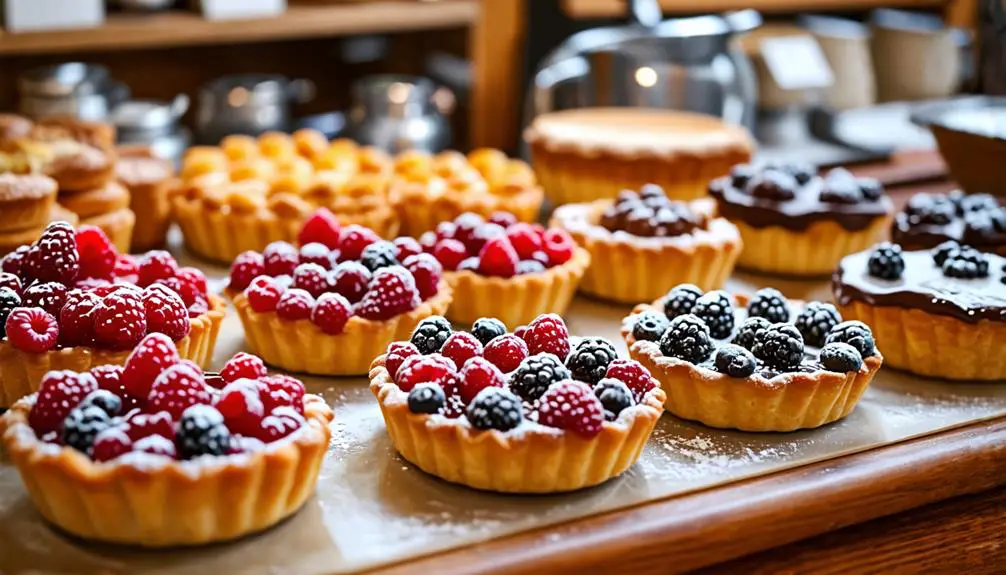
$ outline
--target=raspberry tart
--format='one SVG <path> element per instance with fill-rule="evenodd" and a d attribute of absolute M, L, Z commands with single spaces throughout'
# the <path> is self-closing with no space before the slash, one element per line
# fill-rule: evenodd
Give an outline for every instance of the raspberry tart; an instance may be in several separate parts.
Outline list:
<path fill-rule="evenodd" d="M 571 340 L 563 320 L 553 313 L 540 316 L 517 333 L 508 333 L 499 319 L 479 318 L 469 331 L 453 331 L 445 318 L 434 316 L 421 322 L 409 341 L 394 342 L 372 365 L 370 389 L 378 399 L 392 442 L 402 457 L 433 476 L 474 488 L 505 493 L 552 493 L 576 490 L 600 484 L 624 472 L 636 461 L 662 413 L 665 395 L 644 367 L 635 361 L 619 359 L 611 342 L 597 337 Z"/>
<path fill-rule="evenodd" d="M 1006 209 L 995 196 L 988 194 L 965 195 L 958 190 L 945 194 L 920 193 L 910 198 L 905 208 L 896 215 L 891 234 L 892 241 L 906 250 L 922 250 L 936 247 L 946 241 L 953 240 L 986 252 L 995 252 L 1006 256 Z"/>
<path fill-rule="evenodd" d="M 225 310 L 225 301 L 207 293 L 206 279 L 199 270 L 180 266 L 168 252 L 154 251 L 137 257 L 119 254 L 100 228 L 85 225 L 75 231 L 65 221 L 50 224 L 34 244 L 20 247 L 0 260 L 0 407 L 8 407 L 17 399 L 36 390 L 44 374 L 51 370 L 85 370 L 97 365 L 123 364 L 133 347 L 148 333 L 161 333 L 171 337 L 184 358 L 204 366 L 210 360 Z"/>
<path fill-rule="evenodd" d="M 709 192 L 717 201 L 719 213 L 738 227 L 744 244 L 737 266 L 751 271 L 783 275 L 812 277 L 829 275 L 842 257 L 871 246 L 887 233 L 893 214 L 893 205 L 878 181 L 871 178 L 858 178 L 838 167 L 821 177 L 814 167 L 801 165 L 763 166 L 741 164 L 733 168 L 730 175 L 710 182 Z"/>
<path fill-rule="evenodd" d="M 232 299 L 243 325 L 249 347 L 269 364 L 286 370 L 322 375 L 363 375 L 367 373 L 372 359 L 383 352 L 389 343 L 409 336 L 421 319 L 446 312 L 452 300 L 452 291 L 436 258 L 423 252 L 415 239 L 403 237 L 390 241 L 382 240 L 375 231 L 356 225 L 341 226 L 332 213 L 322 208 L 308 219 L 298 235 L 299 246 L 280 241 L 269 244 L 262 253 L 248 251 L 237 257 L 232 265 L 227 293 Z"/>
<path fill-rule="evenodd" d="M 652 372 L 667 394 L 666 410 L 677 416 L 714 427 L 756 432 L 782 432 L 814 428 L 839 420 L 852 412 L 883 362 L 869 326 L 857 321 L 846 321 L 832 304 L 788 300 L 775 288 L 761 289 L 750 298 L 721 291 L 704 292 L 693 285 L 683 284 L 672 289 L 666 297 L 652 304 L 639 305 L 623 322 L 622 333 L 632 357 Z"/>
<path fill-rule="evenodd" d="M 834 274 L 832 288 L 843 316 L 869 323 L 876 332 L 877 341 L 883 345 L 888 364 L 920 375 L 955 380 L 1006 380 L 1006 357 L 1002 352 L 1006 339 L 1006 258 L 948 240 L 933 249 L 908 251 L 895 244 L 883 243 L 871 249 L 844 258 Z"/>
<path fill-rule="evenodd" d="M 445 280 L 450 284 L 455 296 L 448 313 L 449 318 L 460 323 L 470 323 L 481 317 L 495 316 L 512 328 L 525 324 L 544 313 L 565 313 L 591 261 L 590 254 L 577 246 L 568 233 L 559 228 L 544 229 L 541 225 L 517 221 L 516 216 L 505 212 L 494 212 L 487 221 L 481 215 L 468 212 L 451 221 L 441 223 L 435 231 L 424 233 L 419 240 L 420 245 L 443 265 Z"/>
<path fill-rule="evenodd" d="M 622 190 L 616 199 L 560 206 L 553 214 L 551 225 L 564 229 L 591 254 L 591 263 L 580 286 L 581 292 L 606 300 L 622 303 L 633 303 L 655 299 L 679 283 L 693 283 L 704 289 L 714 289 L 722 286 L 731 273 L 742 246 L 740 235 L 736 227 L 725 219 L 715 217 L 715 204 L 707 198 L 685 202 L 670 200 L 662 188 L 650 183 L 638 191 Z"/>
<path fill-rule="evenodd" d="M 182 359 L 170 339 L 162 334 L 149 334 L 137 346 L 123 366 L 99 366 L 86 371 L 52 371 L 45 375 L 38 392 L 20 400 L 0 419 L 5 449 L 17 469 L 39 513 L 59 528 L 83 539 L 148 547 L 198 545 L 232 539 L 266 529 L 296 512 L 313 492 L 328 443 L 333 412 L 320 397 L 307 394 L 302 382 L 285 375 L 267 376 L 263 362 L 254 356 L 239 353 L 217 374 L 205 374 L 191 362 Z"/>

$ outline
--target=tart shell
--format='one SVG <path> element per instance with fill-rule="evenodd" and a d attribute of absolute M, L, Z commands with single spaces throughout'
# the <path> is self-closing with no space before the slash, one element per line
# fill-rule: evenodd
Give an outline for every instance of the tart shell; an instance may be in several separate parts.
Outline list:
<path fill-rule="evenodd" d="M 401 234 L 416 237 L 427 231 L 435 230 L 439 223 L 453 220 L 463 213 L 472 212 L 489 219 L 493 212 L 502 211 L 512 213 L 519 221 L 532 223 L 537 221 L 544 198 L 544 193 L 540 187 L 527 187 L 506 196 L 487 193 L 463 192 L 444 194 L 431 199 L 424 185 L 407 182 L 400 182 L 392 185 L 389 195 L 401 221 Z"/>
<path fill-rule="evenodd" d="M 155 459 L 123 461 L 130 456 L 99 464 L 71 448 L 41 443 L 26 422 L 35 399 L 34 395 L 18 401 L 0 421 L 5 449 L 21 476 L 31 498 L 41 515 L 59 528 L 84 539 L 148 547 L 198 545 L 233 539 L 269 528 L 299 510 L 314 491 L 319 472 L 330 438 L 331 409 L 319 396 L 307 395 L 304 400 L 306 425 L 288 438 L 269 445 L 262 452 L 183 462 L 169 461 L 159 465 Z"/>
<path fill-rule="evenodd" d="M 645 396 L 645 402 L 631 408 L 632 414 L 615 422 L 605 422 L 599 435 L 588 440 L 570 432 L 538 426 L 522 432 L 477 431 L 446 419 L 439 423 L 432 416 L 411 413 L 405 395 L 394 383 L 384 364 L 384 355 L 376 359 L 370 372 L 370 389 L 378 399 L 391 441 L 403 458 L 428 473 L 447 481 L 482 490 L 506 493 L 554 493 L 578 490 L 602 483 L 625 472 L 639 457 L 663 411 L 664 392 L 657 387 Z"/>

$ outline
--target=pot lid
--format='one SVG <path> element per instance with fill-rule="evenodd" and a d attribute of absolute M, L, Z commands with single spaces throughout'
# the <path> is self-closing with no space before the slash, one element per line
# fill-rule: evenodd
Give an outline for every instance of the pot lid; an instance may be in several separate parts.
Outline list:
<path fill-rule="evenodd" d="M 140 130 L 161 129 L 174 126 L 182 115 L 188 110 L 189 98 L 183 94 L 178 96 L 171 102 L 167 102 L 151 100 L 132 100 L 124 102 L 115 107 L 111 114 L 110 120 L 118 128 L 124 130 Z"/>
<path fill-rule="evenodd" d="M 61 97 L 73 95 L 89 95 L 102 91 L 109 82 L 109 74 L 106 67 L 78 62 L 71 62 L 55 65 L 36 68 L 29 70 L 20 76 L 18 80 L 19 91 L 23 94 L 53 97 Z"/>

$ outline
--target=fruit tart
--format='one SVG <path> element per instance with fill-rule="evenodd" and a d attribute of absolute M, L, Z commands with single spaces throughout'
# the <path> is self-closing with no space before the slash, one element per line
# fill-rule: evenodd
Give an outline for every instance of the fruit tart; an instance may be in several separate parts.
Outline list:
<path fill-rule="evenodd" d="M 946 194 L 919 193 L 910 198 L 904 210 L 896 214 L 891 233 L 891 240 L 906 250 L 922 250 L 936 247 L 946 241 L 953 240 L 986 252 L 995 252 L 1006 256 L 1006 209 L 995 196 L 988 194 L 967 195 L 957 190 Z"/>
<path fill-rule="evenodd" d="M 895 244 L 883 243 L 871 249 L 844 258 L 833 275 L 833 291 L 840 310 L 845 317 L 869 323 L 876 332 L 877 341 L 882 345 L 889 365 L 921 375 L 956 380 L 1006 380 L 1006 356 L 1002 351 L 1006 341 L 1006 258 L 948 240 L 933 249 L 908 251 Z"/>
<path fill-rule="evenodd" d="M 828 303 L 787 300 L 776 288 L 759 289 L 753 297 L 735 296 L 719 290 L 705 293 L 694 285 L 684 284 L 674 288 L 656 303 L 637 306 L 623 322 L 622 333 L 632 357 L 651 371 L 667 395 L 666 409 L 672 414 L 713 427 L 756 432 L 782 432 L 813 428 L 839 420 L 851 413 L 883 362 L 869 327 L 858 321 L 844 321 L 836 307 Z"/>
<path fill-rule="evenodd" d="M 729 176 L 715 180 L 709 184 L 710 194 L 716 199 L 719 213 L 738 227 L 745 246 L 737 263 L 741 268 L 764 273 L 795 276 L 829 276 L 842 257 L 871 246 L 886 234 L 893 216 L 893 205 L 878 181 L 871 178 L 857 178 L 843 168 L 835 168 L 822 177 L 810 165 L 761 166 L 741 164 L 734 167 Z"/>
<path fill-rule="evenodd" d="M 568 233 L 558 228 L 545 229 L 541 225 L 517 221 L 516 215 L 504 212 L 494 212 L 487 221 L 480 215 L 470 212 L 458 216 L 455 220 L 441 223 L 435 231 L 427 232 L 420 237 L 419 244 L 439 261 L 445 271 L 444 276 L 455 294 L 447 315 L 453 322 L 470 323 L 481 317 L 495 316 L 512 328 L 525 324 L 544 313 L 565 313 L 590 262 L 590 253 L 576 245 Z"/>
<path fill-rule="evenodd" d="M 715 217 L 715 203 L 706 198 L 685 202 L 670 200 L 660 186 L 649 184 L 637 191 L 623 190 L 615 200 L 597 200 L 591 203 L 569 204 L 558 207 L 553 213 L 551 225 L 566 230 L 591 256 L 591 264 L 580 286 L 582 293 L 623 304 L 654 300 L 679 283 L 693 283 L 704 289 L 720 288 L 731 273 L 742 246 L 740 235 L 736 227 L 725 219 Z"/>
<path fill-rule="evenodd" d="M 403 237 L 390 241 L 382 240 L 375 231 L 355 224 L 341 226 L 332 213 L 322 209 L 309 218 L 298 235 L 299 246 L 280 241 L 270 243 L 262 253 L 249 251 L 238 256 L 231 266 L 229 284 L 225 292 L 231 297 L 242 322 L 249 347 L 269 364 L 286 370 L 322 375 L 365 375 L 374 357 L 382 353 L 389 343 L 409 336 L 420 320 L 446 311 L 452 300 L 452 290 L 444 279 L 442 266 L 432 255 L 424 253 L 415 239 Z"/>
<path fill-rule="evenodd" d="M 665 395 L 644 367 L 635 361 L 619 359 L 611 342 L 600 338 L 571 339 L 563 320 L 556 314 L 542 315 L 517 333 L 508 333 L 499 319 L 479 318 L 469 331 L 453 331 L 445 318 L 435 316 L 422 321 L 408 341 L 394 342 L 372 365 L 370 389 L 378 399 L 391 441 L 402 457 L 433 476 L 478 489 L 511 493 L 551 493 L 571 491 L 597 485 L 625 472 L 639 457 L 663 410 Z"/>
<path fill-rule="evenodd" d="M 312 494 L 329 441 L 332 411 L 320 397 L 307 394 L 302 382 L 285 375 L 268 376 L 260 358 L 239 353 L 217 374 L 207 374 L 181 356 L 168 336 L 154 332 L 142 339 L 123 366 L 101 366 L 82 371 L 63 370 L 46 373 L 38 392 L 18 401 L 0 420 L 6 453 L 17 468 L 35 506 L 44 518 L 67 533 L 89 540 L 150 547 L 197 545 L 232 539 L 269 528 L 297 511 Z"/>
<path fill-rule="evenodd" d="M 123 364 L 133 347 L 148 333 L 163 333 L 173 340 L 184 358 L 204 366 L 210 360 L 225 310 L 224 301 L 207 293 L 206 279 L 198 269 L 179 266 L 167 252 L 152 252 L 136 257 L 119 254 L 99 228 L 84 225 L 76 231 L 64 222 L 50 224 L 34 244 L 20 247 L 0 260 L 0 407 L 8 407 L 17 399 L 35 391 L 44 374 L 51 370 L 86 370 L 96 365 Z"/>

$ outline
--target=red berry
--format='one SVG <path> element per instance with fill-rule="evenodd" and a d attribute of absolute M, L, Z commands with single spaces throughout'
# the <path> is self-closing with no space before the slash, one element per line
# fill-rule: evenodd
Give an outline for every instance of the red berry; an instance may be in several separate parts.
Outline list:
<path fill-rule="evenodd" d="M 272 279 L 264 276 L 255 279 L 245 292 L 247 299 L 252 310 L 258 313 L 268 313 L 275 310 L 283 291 Z"/>
<path fill-rule="evenodd" d="M 615 379 L 625 383 L 632 392 L 637 403 L 639 403 L 645 394 L 657 386 L 656 381 L 645 367 L 636 361 L 623 359 L 616 359 L 610 363 L 607 369 L 605 377 Z"/>
<path fill-rule="evenodd" d="M 170 439 L 174 439 L 175 431 L 173 420 L 170 414 L 164 411 L 160 411 L 151 413 L 144 413 L 136 411 L 127 417 L 127 432 L 132 441 L 136 441 L 151 436 L 158 436 Z"/>
<path fill-rule="evenodd" d="M 148 395 L 147 408 L 150 412 L 164 411 L 171 415 L 174 420 L 180 418 L 185 409 L 193 405 L 211 403 L 211 396 L 205 385 L 203 373 L 189 364 L 182 362 L 169 367 L 159 374 L 155 380 Z"/>
<path fill-rule="evenodd" d="M 516 369 L 520 364 L 529 354 L 528 346 L 523 340 L 512 334 L 505 334 L 496 337 L 487 344 L 483 352 L 483 357 L 495 365 L 504 372 L 508 373 Z"/>
<path fill-rule="evenodd" d="M 0 272 L 0 289 L 5 287 L 12 290 L 16 294 L 20 296 L 22 293 L 22 283 L 17 275 L 6 272 Z"/>
<path fill-rule="evenodd" d="M 48 351 L 55 347 L 58 339 L 59 331 L 57 320 L 47 312 L 39 308 L 31 308 L 19 307 L 12 310 L 6 320 L 5 327 L 7 338 L 16 349 L 31 353 L 40 353 Z"/>
<path fill-rule="evenodd" d="M 491 214 L 488 221 L 504 228 L 510 227 L 518 222 L 517 217 L 512 213 L 500 211 L 496 211 Z"/>
<path fill-rule="evenodd" d="M 504 236 L 494 238 L 486 242 L 479 255 L 480 260 L 479 271 L 482 275 L 508 278 L 513 277 L 517 272 L 517 267 L 520 259 L 516 251 L 508 238 Z"/>
<path fill-rule="evenodd" d="M 288 407 L 279 407 L 268 416 L 263 419 L 261 427 L 258 431 L 257 438 L 267 443 L 275 441 L 287 436 L 299 429 L 305 424 L 304 418 L 292 408 Z"/>
<path fill-rule="evenodd" d="M 93 376 L 88 373 L 78 373 L 70 371 L 49 371 L 42 379 L 35 403 L 30 412 L 28 419 L 30 427 L 40 436 L 46 433 L 60 429 L 64 420 L 71 410 L 75 407 L 89 394 L 99 388 Z"/>
<path fill-rule="evenodd" d="M 187 308 L 181 298 L 169 288 L 161 284 L 153 284 L 144 290 L 141 299 L 144 307 L 144 311 L 148 333 L 164 333 L 175 342 L 187 336 L 191 329 L 191 324 Z"/>
<path fill-rule="evenodd" d="M 289 243 L 281 241 L 277 241 L 268 244 L 263 252 L 264 271 L 265 275 L 272 276 L 288 275 L 293 273 L 299 262 L 298 250 Z"/>
<path fill-rule="evenodd" d="M 133 446 L 133 442 L 123 427 L 116 426 L 108 428 L 100 432 L 95 438 L 91 452 L 91 458 L 97 462 L 109 461 L 114 459 L 131 451 Z"/>
<path fill-rule="evenodd" d="M 76 230 L 75 237 L 79 255 L 80 269 L 79 278 L 111 278 L 114 273 L 118 256 L 117 250 L 101 228 L 85 224 Z"/>
<path fill-rule="evenodd" d="M 469 254 L 479 254 L 487 242 L 492 239 L 506 236 L 505 229 L 495 224 L 487 223 L 478 227 L 470 238 L 465 241 L 466 248 Z"/>
<path fill-rule="evenodd" d="M 389 345 L 385 360 L 385 366 L 393 380 L 402 364 L 407 358 L 420 354 L 415 345 L 410 342 L 394 342 Z"/>
<path fill-rule="evenodd" d="M 4 272 L 12 274 L 19 277 L 24 277 L 23 268 L 23 263 L 31 246 L 23 245 L 12 252 L 4 256 L 0 261 L 0 268 Z"/>
<path fill-rule="evenodd" d="M 456 270 L 462 261 L 469 256 L 464 244 L 459 241 L 448 238 L 439 240 L 433 249 L 433 255 L 442 265 L 445 270 L 452 271 Z"/>
<path fill-rule="evenodd" d="M 337 260 L 336 253 L 331 252 L 329 248 L 323 244 L 315 242 L 300 246 L 298 260 L 301 265 L 308 263 L 316 264 L 327 270 L 331 270 Z"/>
<path fill-rule="evenodd" d="M 467 212 L 460 215 L 454 220 L 455 228 L 453 239 L 459 241 L 464 244 L 468 253 L 477 253 L 484 241 L 477 238 L 476 235 L 477 230 L 485 224 L 485 220 L 479 215 L 471 212 Z"/>
<path fill-rule="evenodd" d="M 344 297 L 336 293 L 325 293 L 318 299 L 311 316 L 311 321 L 320 328 L 322 332 L 331 335 L 336 335 L 342 333 L 352 314 L 352 304 Z"/>
<path fill-rule="evenodd" d="M 103 278 L 84 278 L 78 280 L 74 283 L 73 288 L 85 291 L 93 291 L 100 287 L 111 285 L 111 281 Z"/>
<path fill-rule="evenodd" d="M 438 241 L 437 233 L 432 231 L 427 231 L 420 235 L 418 242 L 422 248 L 423 252 L 432 254 L 435 246 Z"/>
<path fill-rule="evenodd" d="M 128 254 L 120 254 L 117 258 L 113 274 L 117 277 L 138 276 L 138 264 L 135 258 Z"/>
<path fill-rule="evenodd" d="M 483 351 L 483 347 L 480 341 L 471 334 L 467 332 L 458 331 L 451 334 L 444 343 L 441 349 L 440 353 L 454 362 L 458 369 L 461 369 L 469 359 L 481 356 Z"/>
<path fill-rule="evenodd" d="M 92 289 L 93 293 L 103 298 L 114 293 L 123 292 L 131 292 L 138 295 L 142 293 L 143 289 L 133 284 L 125 283 L 116 283 L 112 284 L 106 284 L 98 286 Z"/>
<path fill-rule="evenodd" d="M 101 298 L 93 293 L 73 289 L 68 295 L 59 315 L 59 343 L 65 347 L 80 346 L 91 346 L 94 341 L 94 331 L 95 311 L 101 302 Z"/>
<path fill-rule="evenodd" d="M 141 296 L 131 291 L 121 290 L 105 297 L 95 311 L 95 340 L 99 345 L 110 349 L 121 350 L 131 349 L 138 344 L 147 331 L 146 312 Z"/>
<path fill-rule="evenodd" d="M 297 237 L 299 244 L 303 246 L 312 243 L 320 243 L 331 249 L 338 248 L 340 243 L 340 232 L 341 226 L 338 219 L 332 212 L 325 208 L 319 208 L 305 221 Z"/>
<path fill-rule="evenodd" d="M 403 266 L 412 274 L 421 299 L 425 301 L 438 293 L 439 283 L 442 277 L 443 267 L 437 259 L 429 254 L 421 253 L 419 254 L 410 256 L 404 260 Z"/>
<path fill-rule="evenodd" d="M 507 229 L 506 233 L 517 253 L 520 259 L 531 259 L 534 253 L 543 249 L 543 244 L 542 239 L 535 231 L 530 224 L 524 223 L 517 223 Z"/>
<path fill-rule="evenodd" d="M 498 367 L 484 358 L 477 357 L 467 362 L 460 372 L 460 384 L 459 393 L 461 401 L 466 405 L 470 404 L 481 390 L 490 387 L 503 387 L 505 382 L 504 375 Z"/>
<path fill-rule="evenodd" d="M 57 282 L 67 286 L 72 286 L 80 271 L 79 255 L 76 246 L 75 234 L 73 228 L 65 221 L 50 223 L 43 232 L 40 238 L 24 253 L 24 257 L 21 267 L 21 276 L 43 282 Z"/>
<path fill-rule="evenodd" d="M 355 313 L 363 318 L 373 320 L 387 320 L 410 311 L 421 305 L 421 300 L 414 280 L 407 270 L 399 266 L 392 266 L 379 269 L 372 278 L 368 286 L 368 290 L 361 301 L 356 306 Z"/>
<path fill-rule="evenodd" d="M 305 319 L 309 319 L 315 304 L 314 297 L 306 291 L 301 289 L 294 288 L 286 291 L 281 295 L 277 304 L 276 309 L 277 316 L 281 319 L 292 321 Z"/>
<path fill-rule="evenodd" d="M 260 397 L 258 383 L 251 379 L 239 379 L 225 385 L 214 407 L 224 416 L 225 423 L 230 431 L 245 435 L 255 435 L 260 427 L 266 412 L 262 401 Z"/>
<path fill-rule="evenodd" d="M 178 266 L 176 261 L 172 255 L 163 250 L 153 250 L 143 255 L 140 259 L 137 271 L 138 278 L 137 283 L 140 287 L 145 287 L 159 280 L 164 280 L 174 277 L 178 270 Z"/>
<path fill-rule="evenodd" d="M 277 374 L 259 379 L 259 389 L 266 415 L 281 407 L 288 407 L 299 413 L 303 413 L 303 400 L 306 390 L 302 381 L 287 375 Z"/>
<path fill-rule="evenodd" d="M 404 236 L 395 239 L 393 243 L 396 247 L 396 257 L 399 261 L 403 261 L 410 256 L 419 254 L 423 252 L 423 249 L 419 242 L 413 238 Z"/>
<path fill-rule="evenodd" d="M 573 432 L 586 438 L 591 438 L 600 433 L 604 422 L 604 409 L 600 401 L 593 393 L 590 387 L 579 381 L 566 380 L 552 385 L 539 400 L 538 420 L 541 424 Z"/>
<path fill-rule="evenodd" d="M 435 232 L 438 240 L 449 239 L 454 239 L 457 231 L 456 225 L 452 222 L 445 221 L 438 224 Z"/>
<path fill-rule="evenodd" d="M 178 270 L 176 276 L 179 280 L 193 288 L 195 292 L 202 296 L 206 295 L 208 290 L 207 281 L 204 273 L 198 269 L 193 267 L 183 267 Z"/>
<path fill-rule="evenodd" d="M 196 318 L 208 312 L 209 310 L 209 303 L 207 299 L 201 296 L 199 296 L 188 308 L 188 318 Z"/>
<path fill-rule="evenodd" d="M 560 265 L 572 258 L 575 248 L 575 242 L 565 230 L 557 228 L 553 228 L 546 231 L 543 236 L 544 246 L 544 250 L 548 256 L 551 265 Z"/>
<path fill-rule="evenodd" d="M 146 397 L 138 398 L 129 394 L 125 387 L 122 375 L 125 369 L 121 366 L 115 365 L 102 365 L 91 368 L 89 372 L 95 379 L 98 383 L 99 388 L 112 392 L 123 401 L 123 413 L 134 408 L 142 408 L 145 403 Z"/>
<path fill-rule="evenodd" d="M 380 237 L 371 229 L 356 224 L 352 224 L 345 227 L 341 230 L 339 241 L 339 247 L 342 261 L 351 260 L 359 260 L 364 249 L 371 244 L 380 241 Z"/>
<path fill-rule="evenodd" d="M 339 263 L 332 275 L 333 290 L 343 296 L 351 303 L 357 303 L 362 299 L 366 291 L 372 276 L 371 272 L 364 266 L 358 262 L 352 261 Z"/>
<path fill-rule="evenodd" d="M 440 386 L 444 391 L 446 398 L 446 403 L 441 413 L 446 417 L 451 418 L 457 418 L 464 414 L 467 406 L 461 399 L 462 380 L 460 374 L 451 372 L 444 374 L 431 382 Z"/>
<path fill-rule="evenodd" d="M 257 379 L 266 375 L 267 371 L 266 367 L 262 359 L 257 356 L 243 352 L 239 352 L 226 362 L 220 373 L 223 382 L 230 383 L 242 378 L 253 379 Z"/>
<path fill-rule="evenodd" d="M 327 270 L 318 264 L 308 263 L 302 263 L 294 270 L 293 277 L 293 287 L 305 290 L 316 298 L 332 289 L 332 285 Z"/>
<path fill-rule="evenodd" d="M 233 262 L 230 269 L 229 284 L 230 288 L 238 291 L 243 290 L 248 287 L 255 278 L 264 274 L 264 260 L 261 254 L 253 251 L 247 251 L 238 255 Z"/>
<path fill-rule="evenodd" d="M 529 326 L 522 325 L 514 329 L 513 334 L 522 339 L 526 341 L 526 334 Z"/>
<path fill-rule="evenodd" d="M 438 353 L 427 355 L 414 355 L 406 358 L 396 371 L 395 382 L 402 391 L 408 392 L 419 383 L 435 381 L 446 374 L 454 373 L 456 369 L 452 361 Z"/>
<path fill-rule="evenodd" d="M 174 344 L 166 335 L 157 333 L 146 336 L 136 347 L 128 357 L 121 376 L 122 385 L 130 396 L 143 399 L 147 398 L 154 381 L 164 370 L 180 362 L 180 357 Z"/>
<path fill-rule="evenodd" d="M 528 326 L 527 331 L 523 334 L 523 338 L 527 343 L 530 355 L 535 355 L 539 353 L 552 353 L 564 362 L 570 351 L 569 333 L 566 325 L 561 317 L 556 314 L 544 314 L 539 316 Z"/>
<path fill-rule="evenodd" d="M 168 457 L 173 459 L 177 458 L 176 447 L 172 441 L 159 435 L 149 435 L 133 443 L 132 451 L 146 453 Z"/>
<path fill-rule="evenodd" d="M 24 307 L 39 307 L 55 317 L 59 317 L 61 310 L 65 303 L 67 298 L 68 290 L 66 286 L 60 283 L 54 282 L 48 282 L 48 283 L 36 284 L 29 286 L 23 291 L 22 300 Z"/>
<path fill-rule="evenodd" d="M 201 296 L 194 286 L 183 281 L 177 277 L 157 280 L 153 285 L 162 285 L 168 288 L 180 297 L 186 308 L 194 304 Z"/>

